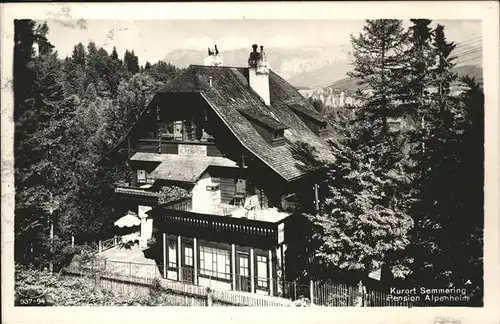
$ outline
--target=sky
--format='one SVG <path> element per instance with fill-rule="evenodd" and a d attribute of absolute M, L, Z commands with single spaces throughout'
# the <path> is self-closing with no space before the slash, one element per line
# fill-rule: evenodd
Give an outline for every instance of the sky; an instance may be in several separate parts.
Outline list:
<path fill-rule="evenodd" d="M 349 45 L 349 35 L 360 33 L 364 24 L 364 20 L 250 20 L 246 19 L 232 20 L 81 20 L 47 20 L 49 28 L 49 39 L 59 53 L 60 57 L 70 55 L 75 44 L 82 42 L 85 46 L 91 40 L 95 42 L 98 47 L 104 47 L 109 53 L 115 45 L 121 58 L 126 49 L 133 49 L 138 57 L 141 65 L 147 61 L 155 62 L 164 58 L 168 53 L 178 49 L 204 50 L 216 43 L 220 51 L 244 48 L 250 48 L 253 43 L 262 44 L 268 47 L 280 47 L 284 48 L 301 47 L 329 47 L 339 45 Z M 439 23 L 445 25 L 445 31 L 448 39 L 458 43 L 482 36 L 481 21 L 477 20 L 435 20 L 433 24 Z"/>

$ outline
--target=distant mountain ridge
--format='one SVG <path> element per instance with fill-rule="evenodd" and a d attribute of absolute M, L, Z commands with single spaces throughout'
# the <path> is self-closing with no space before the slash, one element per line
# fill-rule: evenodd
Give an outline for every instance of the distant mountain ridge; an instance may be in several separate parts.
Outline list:
<path fill-rule="evenodd" d="M 344 77 L 349 67 L 351 45 L 337 45 L 337 46 L 323 47 L 289 48 L 263 48 L 266 52 L 271 69 L 287 80 L 292 84 L 304 88 L 315 87 L 330 81 Z M 208 50 L 178 49 L 167 54 L 163 60 L 176 66 L 181 68 L 186 67 L 192 64 L 203 64 L 203 60 L 208 55 Z M 247 49 L 224 50 L 222 46 L 218 47 L 225 66 L 239 66 L 244 67 L 248 65 L 248 57 L 251 50 L 251 43 Z"/>
<path fill-rule="evenodd" d="M 359 89 L 363 90 L 368 87 L 358 85 L 358 80 L 354 78 L 345 78 L 326 84 L 322 86 L 310 89 L 303 89 L 298 88 L 299 92 L 305 97 L 321 101 L 326 106 L 336 108 L 341 107 L 352 98 L 352 94 Z M 453 68 L 457 74 L 459 78 L 466 76 L 473 77 L 476 81 L 481 82 L 483 81 L 483 72 L 482 67 L 475 65 L 464 65 Z M 454 84 L 452 87 L 452 92 L 459 91 L 458 84 Z"/>
<path fill-rule="evenodd" d="M 271 69 L 277 73 L 293 85 L 301 89 L 324 87 L 332 82 L 332 80 L 337 80 L 349 83 L 346 73 L 352 69 L 350 62 L 352 61 L 351 44 L 340 44 L 335 46 L 293 48 L 271 47 L 264 46 Z M 187 49 L 177 49 L 167 54 L 163 59 L 166 62 L 181 68 L 186 67 L 192 64 L 203 64 L 204 58 L 208 55 L 208 50 L 201 48 L 199 50 Z M 249 43 L 249 48 L 245 48 L 230 50 L 224 50 L 223 44 L 219 44 L 219 50 L 225 66 L 245 67 L 248 63 L 248 57 L 252 47 Z M 459 60 L 466 61 L 477 58 L 477 49 L 466 44 L 459 49 Z M 465 66 L 475 65 L 472 62 Z"/>

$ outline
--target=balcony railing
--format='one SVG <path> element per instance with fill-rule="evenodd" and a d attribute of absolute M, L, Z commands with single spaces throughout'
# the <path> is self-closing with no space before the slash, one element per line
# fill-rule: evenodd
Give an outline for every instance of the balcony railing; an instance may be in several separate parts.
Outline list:
<path fill-rule="evenodd" d="M 206 154 L 209 156 L 222 156 L 222 154 L 213 141 L 206 141 L 186 140 L 178 141 L 141 138 L 142 139 L 138 139 L 136 147 L 137 151 L 155 153 L 178 154 L 179 146 L 182 145 L 190 147 L 191 146 L 202 146 L 206 147 Z"/>
<path fill-rule="evenodd" d="M 153 216 L 155 219 L 155 226 L 162 232 L 189 237 L 195 237 L 206 240 L 237 244 L 248 245 L 268 249 L 276 246 L 278 239 L 278 224 L 228 216 L 223 216 L 190 212 L 188 202 L 179 202 L 177 205 L 180 210 L 168 209 L 161 208 L 153 212 Z"/>

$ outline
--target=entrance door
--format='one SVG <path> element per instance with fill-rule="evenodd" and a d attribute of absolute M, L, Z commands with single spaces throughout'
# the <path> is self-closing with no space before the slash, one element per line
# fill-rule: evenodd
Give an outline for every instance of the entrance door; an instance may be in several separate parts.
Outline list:
<path fill-rule="evenodd" d="M 249 255 L 245 253 L 237 252 L 237 265 L 236 263 L 237 270 L 237 279 L 236 277 L 237 290 L 242 291 L 251 291 L 250 271 L 249 264 L 250 264 Z"/>
<path fill-rule="evenodd" d="M 189 245 L 184 245 L 183 248 L 183 254 L 184 258 L 182 268 L 182 281 L 188 283 L 194 283 L 194 262 L 193 247 Z"/>

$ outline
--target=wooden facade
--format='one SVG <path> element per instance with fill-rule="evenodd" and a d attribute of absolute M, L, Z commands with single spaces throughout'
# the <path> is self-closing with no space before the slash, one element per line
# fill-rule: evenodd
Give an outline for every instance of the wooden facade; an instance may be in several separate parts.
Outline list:
<path fill-rule="evenodd" d="M 175 82 L 171 83 L 166 92 L 158 92 L 142 112 L 137 122 L 123 139 L 132 172 L 129 183 L 116 190 L 117 213 L 123 214 L 128 210 L 138 213 L 144 219 L 151 220 L 157 245 L 161 245 L 163 258 L 157 262 L 164 265 L 164 277 L 204 285 L 218 282 L 230 289 L 279 295 L 279 282 L 285 280 L 287 243 L 293 242 L 295 235 L 301 235 L 300 230 L 293 226 L 298 200 L 305 208 L 314 208 L 314 184 L 317 179 L 310 170 L 304 170 L 293 154 L 290 141 L 306 131 L 308 135 L 303 137 L 319 151 L 328 152 L 321 139 L 327 129 L 326 124 L 293 87 L 273 73 L 261 84 L 267 84 L 265 101 L 259 97 L 261 92 L 251 88 L 248 68 L 217 68 L 192 66 Z M 164 205 L 159 204 L 160 198 L 157 194 L 163 185 L 176 185 L 191 192 L 193 197 Z M 263 212 L 259 217 L 239 214 L 247 203 Z M 275 214 L 264 214 L 269 211 Z"/>

